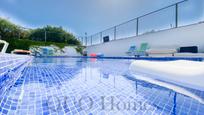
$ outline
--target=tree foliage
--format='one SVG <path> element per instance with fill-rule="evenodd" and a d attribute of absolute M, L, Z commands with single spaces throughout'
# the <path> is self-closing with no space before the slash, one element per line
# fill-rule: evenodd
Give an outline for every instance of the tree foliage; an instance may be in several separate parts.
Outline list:
<path fill-rule="evenodd" d="M 39 29 L 32 30 L 29 38 L 36 41 L 46 41 L 50 42 L 65 43 L 76 45 L 79 45 L 80 43 L 73 34 L 67 32 L 61 27 L 45 26 L 47 27 L 41 28 L 37 28 Z"/>
<path fill-rule="evenodd" d="M 64 47 L 69 45 L 65 43 L 47 42 L 43 42 L 30 40 L 24 39 L 6 39 L 7 42 L 9 42 L 9 46 L 7 50 L 8 54 L 9 53 L 15 49 L 18 49 L 29 50 L 30 46 L 47 46 L 54 45 L 60 48 L 64 48 Z"/>
<path fill-rule="evenodd" d="M 15 25 L 8 21 L 2 18 L 0 18 L 0 36 L 2 39 L 9 38 L 18 38 L 19 37 L 19 33 L 21 32 L 20 28 L 16 25 Z"/>
<path fill-rule="evenodd" d="M 45 35 L 46 37 L 46 42 L 66 43 L 69 45 L 81 45 L 80 43 L 73 34 L 70 33 L 65 31 L 62 27 L 58 27 L 48 26 L 41 28 L 34 29 L 30 30 L 25 30 L 21 27 L 14 24 L 2 18 L 0 18 L 0 38 L 3 39 L 8 39 L 12 38 L 19 39 L 27 39 L 35 41 L 45 41 Z"/>

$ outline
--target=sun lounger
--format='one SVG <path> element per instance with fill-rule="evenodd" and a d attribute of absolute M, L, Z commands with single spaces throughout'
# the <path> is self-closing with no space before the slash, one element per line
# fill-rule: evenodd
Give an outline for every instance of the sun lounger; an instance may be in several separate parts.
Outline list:
<path fill-rule="evenodd" d="M 139 57 L 140 56 L 146 56 L 147 55 L 146 50 L 148 50 L 150 48 L 148 43 L 142 43 L 140 47 L 137 51 L 135 56 Z"/>
<path fill-rule="evenodd" d="M 168 82 L 174 83 L 180 85 L 181 85 L 192 88 L 197 88 L 204 91 L 204 83 L 203 85 L 204 79 L 204 62 L 188 61 L 183 60 L 173 61 L 152 61 L 139 60 L 132 62 L 132 63 L 129 68 L 130 68 L 131 73 L 135 73 L 150 74 L 152 79 L 157 79 L 162 80 Z"/>
<path fill-rule="evenodd" d="M 134 56 L 137 51 L 137 50 L 136 46 L 131 46 L 128 51 L 128 52 L 125 53 L 129 56 Z"/>
<path fill-rule="evenodd" d="M 177 51 L 176 49 L 149 49 L 145 52 L 149 55 L 147 56 L 152 56 L 156 55 L 154 56 L 159 55 L 169 55 L 174 56 L 174 54 L 178 52 Z"/>

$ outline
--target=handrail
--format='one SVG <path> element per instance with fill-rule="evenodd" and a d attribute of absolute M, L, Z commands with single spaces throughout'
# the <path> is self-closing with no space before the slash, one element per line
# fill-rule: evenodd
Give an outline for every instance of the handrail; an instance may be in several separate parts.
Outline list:
<path fill-rule="evenodd" d="M 130 20 L 117 25 L 106 29 L 97 33 L 93 34 L 89 36 L 86 36 L 85 39 L 87 39 L 92 36 L 102 33 L 109 30 L 114 29 L 114 38 L 113 40 L 117 39 L 116 38 L 116 32 L 115 32 L 117 27 L 121 26 L 122 25 L 126 24 L 135 20 L 137 25 L 136 26 L 136 36 L 138 36 L 139 32 L 139 26 L 138 28 L 139 24 L 139 19 L 144 17 L 158 12 L 174 6 L 175 6 L 175 28 L 179 27 L 178 26 L 178 5 L 184 2 L 190 1 L 188 0 L 183 0 L 181 1 L 180 1 L 165 7 L 159 9 L 148 13 L 137 17 Z M 86 44 L 87 46 L 87 43 Z"/>
<path fill-rule="evenodd" d="M 144 17 L 155 13 L 163 10 L 171 7 L 177 5 L 175 4 L 180 4 L 189 0 L 184 0 L 179 2 L 178 2 L 165 7 L 151 12 L 137 17 L 130 20 L 117 25 L 116 26 L 116 27 L 127 23 L 138 19 Z M 113 29 L 115 26 L 113 26 L 111 27 L 101 31 L 102 32 L 103 32 L 107 30 Z M 101 32 L 96 32 L 98 33 L 92 34 L 94 35 L 99 33 Z"/>
<path fill-rule="evenodd" d="M 4 45 L 1 51 L 1 53 L 6 53 L 6 51 L 8 47 L 9 43 L 3 40 L 0 40 L 0 43 L 3 43 Z"/>

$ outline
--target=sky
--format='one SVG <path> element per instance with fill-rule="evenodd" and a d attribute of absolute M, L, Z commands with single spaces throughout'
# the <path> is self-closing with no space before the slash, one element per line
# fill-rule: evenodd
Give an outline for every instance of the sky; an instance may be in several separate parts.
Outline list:
<path fill-rule="evenodd" d="M 46 26 L 46 25 L 61 26 L 68 31 L 73 33 L 79 36 L 83 36 L 86 31 L 90 35 L 99 32 L 105 29 L 129 20 L 136 17 L 150 12 L 182 0 L 0 0 L 0 16 L 9 20 L 19 25 L 29 28 L 34 28 Z M 186 5 L 188 7 L 184 7 L 185 12 L 183 16 L 187 19 L 193 20 L 192 15 L 189 15 L 189 12 L 193 10 L 198 12 L 193 14 L 197 17 L 203 17 L 203 0 L 189 0 L 190 3 Z M 149 23 L 145 24 L 148 25 Z"/>

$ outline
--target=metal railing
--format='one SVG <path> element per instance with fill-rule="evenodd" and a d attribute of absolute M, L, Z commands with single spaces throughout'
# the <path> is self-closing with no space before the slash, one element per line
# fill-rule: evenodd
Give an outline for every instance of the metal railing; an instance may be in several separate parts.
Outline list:
<path fill-rule="evenodd" d="M 94 34 L 90 36 L 80 37 L 78 38 L 82 43 L 85 46 L 97 45 L 98 44 L 104 43 L 103 38 L 108 36 L 110 41 L 132 37 L 141 35 L 154 32 L 179 27 L 184 25 L 180 24 L 179 23 L 181 17 L 182 19 L 182 7 L 179 6 L 185 4 L 191 4 L 187 2 L 191 0 L 184 0 L 173 4 L 157 10 L 138 17 L 115 26 L 102 31 L 98 33 Z M 186 25 L 192 24 L 192 22 L 187 24 Z M 151 21 L 148 20 L 152 19 L 151 20 Z"/>

